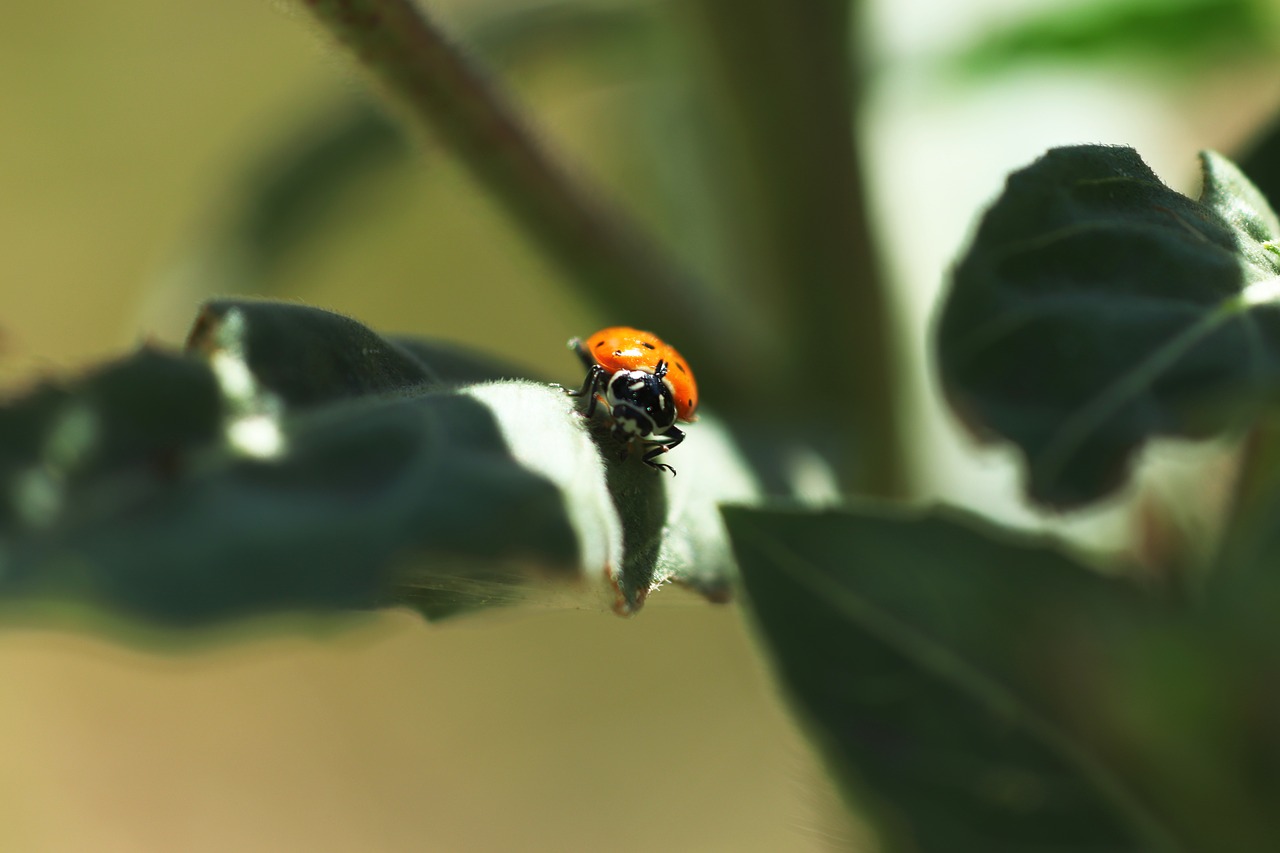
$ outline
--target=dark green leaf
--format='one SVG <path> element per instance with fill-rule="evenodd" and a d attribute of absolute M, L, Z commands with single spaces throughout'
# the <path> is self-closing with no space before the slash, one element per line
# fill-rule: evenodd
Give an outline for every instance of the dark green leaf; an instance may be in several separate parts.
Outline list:
<path fill-rule="evenodd" d="M 206 304 L 188 336 L 187 349 L 204 355 L 217 370 L 220 356 L 242 360 L 257 382 L 281 399 L 292 412 L 353 397 L 446 388 L 493 380 L 529 378 L 527 369 L 444 342 L 382 337 L 351 318 L 301 305 L 237 300 L 215 300 Z"/>
<path fill-rule="evenodd" d="M 1136 587 L 1086 571 L 1043 540 L 1018 538 L 946 512 L 908 514 L 726 510 L 749 601 L 784 681 L 811 724 L 833 770 L 863 807 L 870 807 L 896 848 L 951 853 L 1014 851 L 1256 851 L 1269 849 L 1280 834 L 1280 742 L 1274 722 L 1280 710 L 1280 658 L 1273 638 L 1279 574 L 1255 572 L 1252 586 L 1227 585 L 1195 608 L 1141 594 Z"/>
<path fill-rule="evenodd" d="M 1195 437 L 1218 433 L 1236 426 L 1271 396 L 1280 372 L 1280 312 L 1276 312 L 1280 263 L 1273 241 L 1280 230 L 1267 203 L 1230 162 L 1212 152 L 1202 155 L 1204 189 L 1198 203 L 1165 187 L 1131 148 L 1084 146 L 1055 150 L 1010 177 L 1004 193 L 983 219 L 970 249 L 958 266 L 939 327 L 939 360 L 945 388 L 958 413 L 975 428 L 1012 440 L 1026 456 L 1029 496 L 1043 504 L 1067 508 L 1102 498 L 1122 484 L 1133 454 L 1149 438 L 1159 435 Z"/>
<path fill-rule="evenodd" d="M 724 456 L 727 442 L 712 423 L 701 454 L 688 454 L 678 487 L 636 461 L 622 463 L 607 432 L 599 449 L 564 390 L 513 378 L 519 371 L 442 343 L 387 341 L 351 319 L 301 306 L 254 302 L 217 302 L 206 307 L 192 332 L 188 355 L 147 349 L 72 382 L 44 387 L 0 410 L 0 598 L 82 599 L 168 624 L 194 624 L 275 610 L 355 610 L 408 604 L 433 617 L 491 604 L 557 596 L 634 612 L 653 586 L 675 579 L 722 598 L 732 569 L 712 500 L 750 497 L 751 485 Z"/>
<path fill-rule="evenodd" d="M 785 684 L 810 722 L 832 769 L 902 849 L 945 852 L 1120 851 L 1177 849 L 1125 780 L 1116 776 L 1089 743 L 1059 723 L 1048 685 L 1070 681 L 1075 666 L 1088 666 L 1093 634 L 1107 635 L 1140 619 L 1150 607 L 1135 590 L 1087 572 L 1042 543 L 992 540 L 944 516 L 905 517 L 731 509 L 725 512 L 750 604 Z"/>

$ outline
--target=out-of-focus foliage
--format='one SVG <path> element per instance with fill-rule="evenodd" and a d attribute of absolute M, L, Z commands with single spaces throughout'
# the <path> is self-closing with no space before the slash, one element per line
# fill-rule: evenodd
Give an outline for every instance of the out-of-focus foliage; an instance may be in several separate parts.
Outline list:
<path fill-rule="evenodd" d="M 238 185 L 232 188 L 231 206 L 214 217 L 196 248 L 199 268 L 190 284 L 203 292 L 265 294 L 279 286 L 278 267 L 348 226 L 350 190 L 386 176 L 431 168 L 439 153 L 428 148 L 381 104 L 360 93 L 327 104 L 304 121 L 285 129 L 256 161 L 247 166 Z M 516 75 L 557 61 L 598 71 L 618 63 L 619 55 L 632 59 L 653 36 L 653 15 L 634 5 L 602 6 L 572 2 L 548 2 L 478 19 L 466 32 L 469 45 L 507 74 Z"/>
<path fill-rule="evenodd" d="M 267 292 L 287 260 L 345 228 L 345 195 L 390 168 L 431 169 L 451 156 L 507 215 L 589 313 L 653 327 L 691 353 L 715 408 L 723 404 L 768 469 L 786 470 L 793 457 L 843 463 L 844 486 L 889 496 L 904 487 L 898 368 L 863 186 L 857 105 L 862 84 L 854 4 L 768 0 L 534 5 L 446 38 L 417 4 L 388 0 L 306 3 L 400 105 L 385 113 L 363 102 L 305 129 L 247 181 L 238 205 L 207 233 L 205 288 Z M 0 595 L 87 600 L 168 625 L 200 624 L 263 611 L 413 607 L 430 617 L 546 596 L 634 613 L 650 591 L 671 580 L 723 601 L 736 581 L 718 503 L 759 501 L 755 483 L 717 420 L 706 416 L 673 458 L 676 480 L 620 458 L 606 423 L 585 424 L 560 389 L 514 378 L 524 371 L 432 341 L 388 339 L 339 316 L 297 306 L 222 301 L 208 307 L 183 354 L 147 349 L 74 380 L 48 383 L 0 412 Z M 947 512 L 906 516 L 878 510 L 732 507 L 725 514 L 760 635 L 834 772 L 897 848 L 924 851 L 1257 850 L 1275 839 L 1280 747 L 1271 732 L 1280 704 L 1274 637 L 1274 493 L 1261 488 L 1192 601 L 1099 575 L 1046 540 L 1028 540 Z M 1013 176 L 960 265 L 940 328 L 940 364 L 952 401 L 973 427 L 1014 442 L 1028 460 L 1027 492 L 1047 506 L 1076 507 L 1113 495 L 1149 438 L 1230 433 L 1269 403 L 1276 375 L 1277 223 L 1265 201 L 1224 159 L 1208 155 L 1198 202 L 1168 190 L 1130 149 L 1062 148 Z M 1271 55 L 1274 26 L 1262 0 L 1137 1 L 1066 6 L 994 35 L 957 60 L 968 72 L 1006 71 L 1028 61 L 1144 57 L 1195 69 L 1220 59 Z M 592 171 L 560 158 L 505 86 L 548 63 L 641 97 L 618 98 L 615 159 L 635 192 L 623 206 L 581 179 Z M 483 330 L 509 318 L 481 299 L 473 308 Z M 426 118 L 427 134 L 400 131 L 389 116 Z"/>
<path fill-rule="evenodd" d="M 1048 11 L 1031 14 L 1021 20 L 990 31 L 950 61 L 957 70 L 976 75 L 1007 73 L 1031 63 L 1052 62 L 1080 66 L 1107 60 L 1138 60 L 1158 64 L 1171 73 L 1189 73 L 1226 61 L 1236 61 L 1275 54 L 1280 31 L 1274 4 L 1265 0 L 1088 0 L 1057 4 Z"/>

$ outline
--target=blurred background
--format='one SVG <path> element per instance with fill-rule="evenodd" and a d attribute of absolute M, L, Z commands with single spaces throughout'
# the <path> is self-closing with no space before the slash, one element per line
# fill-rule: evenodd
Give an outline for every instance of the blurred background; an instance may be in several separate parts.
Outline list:
<path fill-rule="evenodd" d="M 772 686 L 739 611 L 664 589 L 635 620 L 574 611 L 498 612 L 434 626 L 399 612 L 320 632 L 265 621 L 180 650 L 10 621 L 0 632 L 0 850 L 748 851 L 866 849 Z M 0 375 L 9 391 L 120 354 L 144 339 L 179 344 L 202 297 L 234 291 L 301 301 L 349 314 L 380 330 L 444 337 L 482 346 L 562 382 L 579 378 L 563 342 L 600 324 L 427 134 L 395 135 L 361 100 L 365 81 L 290 2 L 147 0 L 108 5 L 50 1 L 0 5 Z M 920 493 L 1020 517 L 1008 458 L 971 449 L 942 411 L 930 383 L 925 341 L 936 296 L 977 215 L 1009 173 L 1051 146 L 1093 141 L 1132 144 L 1174 188 L 1194 192 L 1197 149 L 1239 150 L 1280 104 L 1274 6 L 1265 0 L 1137 4 L 1145 8 L 1206 7 L 1221 25 L 1161 30 L 1149 18 L 1096 24 L 1093 38 L 997 39 L 1028 19 L 1086 5 L 1060 2 L 876 0 L 863 15 L 869 66 L 864 144 L 877 232 L 883 241 L 910 354 L 915 462 Z M 690 265 L 713 277 L 722 263 L 702 238 L 711 206 L 698 194 L 701 161 L 679 153 L 702 119 L 689 81 L 697 74 L 676 4 L 651 0 L 440 0 L 429 5 L 439 21 L 490 58 L 545 137 L 581 173 L 614 194 Z M 324 191 L 310 196 L 316 173 L 327 176 Z"/>

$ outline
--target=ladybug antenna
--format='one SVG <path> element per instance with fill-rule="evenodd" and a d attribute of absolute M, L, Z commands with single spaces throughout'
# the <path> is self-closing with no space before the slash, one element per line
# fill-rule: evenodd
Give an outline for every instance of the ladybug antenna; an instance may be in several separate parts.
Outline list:
<path fill-rule="evenodd" d="M 659 360 L 655 368 L 653 375 L 657 378 L 661 379 L 668 373 L 668 363 L 664 360 Z"/>

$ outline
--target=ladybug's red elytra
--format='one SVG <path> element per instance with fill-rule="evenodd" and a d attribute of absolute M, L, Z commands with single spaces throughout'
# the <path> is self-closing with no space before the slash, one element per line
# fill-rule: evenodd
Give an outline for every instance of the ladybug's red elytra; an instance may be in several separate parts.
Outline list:
<path fill-rule="evenodd" d="M 574 337 L 568 344 L 581 358 L 588 371 L 582 387 L 569 395 L 588 397 L 586 416 L 593 416 L 599 401 L 607 405 L 613 425 L 613 436 L 623 444 L 622 459 L 634 442 L 640 442 L 646 449 L 642 460 L 651 467 L 676 474 L 672 466 L 654 461 L 656 457 L 680 444 L 685 436 L 674 422 L 694 422 L 698 399 L 696 381 L 686 361 L 674 348 L 649 332 L 621 326 L 602 329 L 583 341 Z"/>

